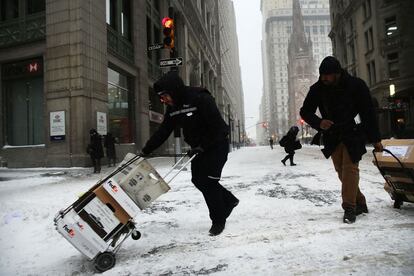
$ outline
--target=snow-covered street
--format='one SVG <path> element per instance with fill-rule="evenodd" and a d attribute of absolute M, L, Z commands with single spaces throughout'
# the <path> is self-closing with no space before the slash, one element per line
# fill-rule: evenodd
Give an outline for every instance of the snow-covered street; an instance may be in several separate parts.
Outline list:
<path fill-rule="evenodd" d="M 208 235 L 210 222 L 202 194 L 190 183 L 190 171 L 183 172 L 170 184 L 171 190 L 162 196 L 149 208 L 136 218 L 138 229 L 143 235 L 139 241 L 128 239 L 117 254 L 117 262 L 115 267 L 101 275 L 319 275 L 414 275 L 414 204 L 405 203 L 400 210 L 393 208 L 391 199 L 383 188 L 383 179 L 378 170 L 372 163 L 372 152 L 367 153 L 361 163 L 360 186 L 367 199 L 369 213 L 358 216 L 355 224 L 344 224 L 342 220 L 343 212 L 341 208 L 340 185 L 331 161 L 324 158 L 318 147 L 305 147 L 295 155 L 296 167 L 284 166 L 279 161 L 286 155 L 281 147 L 276 146 L 273 151 L 268 147 L 257 147 L 245 148 L 232 152 L 224 169 L 221 183 L 239 198 L 240 202 L 227 221 L 226 228 L 221 235 L 214 237 Z M 91 168 L 53 169 L 0 169 L 0 255 L 0 275 L 95 275 L 92 263 L 61 236 L 54 228 L 53 219 L 57 211 L 70 205 L 82 193 L 111 171 L 106 166 L 100 175 L 91 174 Z M 171 161 L 165 158 L 149 159 L 161 175 L 165 174 L 172 165 Z"/>

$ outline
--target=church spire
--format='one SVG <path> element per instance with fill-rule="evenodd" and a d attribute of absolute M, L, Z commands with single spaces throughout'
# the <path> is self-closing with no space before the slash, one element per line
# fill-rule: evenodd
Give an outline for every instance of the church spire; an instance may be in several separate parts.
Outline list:
<path fill-rule="evenodd" d="M 292 31 L 291 42 L 296 52 L 301 52 L 305 50 L 307 50 L 308 46 L 303 20 L 303 16 L 302 16 L 300 4 L 299 0 L 293 0 L 293 5 L 292 16 L 293 14 L 292 23 Z"/>

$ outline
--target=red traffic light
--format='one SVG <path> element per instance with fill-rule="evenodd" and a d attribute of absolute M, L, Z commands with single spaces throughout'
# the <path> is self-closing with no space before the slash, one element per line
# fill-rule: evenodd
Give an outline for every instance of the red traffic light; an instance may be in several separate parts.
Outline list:
<path fill-rule="evenodd" d="M 300 124 L 303 125 L 305 121 L 302 119 L 300 119 Z"/>
<path fill-rule="evenodd" d="M 163 31 L 164 37 L 164 47 L 167 48 L 173 49 L 174 47 L 174 21 L 172 18 L 168 17 L 164 17 L 162 20 Z"/>

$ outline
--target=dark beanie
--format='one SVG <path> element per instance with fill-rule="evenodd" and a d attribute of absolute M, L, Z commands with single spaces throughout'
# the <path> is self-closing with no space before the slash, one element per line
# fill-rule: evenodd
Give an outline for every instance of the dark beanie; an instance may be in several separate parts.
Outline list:
<path fill-rule="evenodd" d="M 183 80 L 179 77 L 178 72 L 174 71 L 170 71 L 165 74 L 156 82 L 154 84 L 153 89 L 154 87 L 154 92 L 160 95 L 166 92 L 167 91 L 170 93 L 175 93 L 184 86 Z"/>
<path fill-rule="evenodd" d="M 319 68 L 319 74 L 325 74 L 340 73 L 341 71 L 341 67 L 340 63 L 335 57 L 331 56 L 328 56 L 324 58 Z"/>

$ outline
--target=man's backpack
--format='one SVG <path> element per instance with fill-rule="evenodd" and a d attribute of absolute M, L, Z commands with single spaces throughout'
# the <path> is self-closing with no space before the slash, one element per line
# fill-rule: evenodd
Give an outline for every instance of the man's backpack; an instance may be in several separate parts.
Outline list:
<path fill-rule="evenodd" d="M 279 140 L 279 145 L 282 147 L 286 147 L 287 145 L 288 140 L 286 134 L 285 137 L 284 135 L 280 141 Z"/>

